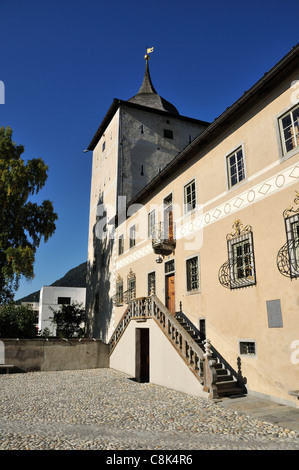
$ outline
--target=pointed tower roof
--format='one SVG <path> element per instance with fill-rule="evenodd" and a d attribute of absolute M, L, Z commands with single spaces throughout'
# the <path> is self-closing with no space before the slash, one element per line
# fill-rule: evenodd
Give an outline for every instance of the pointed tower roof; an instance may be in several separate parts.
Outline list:
<path fill-rule="evenodd" d="M 142 84 L 137 94 L 127 101 L 144 106 L 153 108 L 177 115 L 179 114 L 178 110 L 169 102 L 160 96 L 156 91 L 151 80 L 148 61 L 149 61 L 149 56 L 145 54 L 146 63 L 145 72 Z"/>

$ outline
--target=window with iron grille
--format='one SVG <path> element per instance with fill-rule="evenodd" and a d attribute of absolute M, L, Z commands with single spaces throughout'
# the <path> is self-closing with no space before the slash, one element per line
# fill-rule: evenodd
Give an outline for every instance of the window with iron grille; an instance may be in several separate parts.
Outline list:
<path fill-rule="evenodd" d="M 152 273 L 148 273 L 148 295 L 155 294 L 156 292 L 156 273 L 154 272 L 150 272 Z"/>
<path fill-rule="evenodd" d="M 240 353 L 241 355 L 254 356 L 256 355 L 256 343 L 253 341 L 240 341 L 239 344 Z"/>
<path fill-rule="evenodd" d="M 184 186 L 184 201 L 185 213 L 186 213 L 192 210 L 196 207 L 196 189 L 195 180 L 192 180 L 191 182 Z"/>
<path fill-rule="evenodd" d="M 127 285 L 128 295 L 128 299 L 131 300 L 136 297 L 136 276 L 131 269 L 130 272 L 127 278 Z"/>
<path fill-rule="evenodd" d="M 279 119 L 279 123 L 281 139 L 283 155 L 285 155 L 289 152 L 299 147 L 299 105 L 297 105 Z"/>
<path fill-rule="evenodd" d="M 245 166 L 243 152 L 242 148 L 240 148 L 234 152 L 227 157 L 227 164 L 228 184 L 229 188 L 230 188 L 245 179 Z"/>
<path fill-rule="evenodd" d="M 119 306 L 123 304 L 123 279 L 119 276 L 116 281 L 116 288 L 115 303 L 118 307 Z"/>
<path fill-rule="evenodd" d="M 194 257 L 186 260 L 186 270 L 187 286 L 187 290 L 188 292 L 198 290 L 199 288 L 199 262 L 198 255 Z"/>
<path fill-rule="evenodd" d="M 288 252 L 290 264 L 290 269 L 291 277 L 299 277 L 299 214 L 297 214 L 291 217 L 290 217 L 285 220 L 286 230 L 287 242 Z"/>
<path fill-rule="evenodd" d="M 175 260 L 173 259 L 165 263 L 165 274 L 168 274 L 175 271 Z"/>
<path fill-rule="evenodd" d="M 228 246 L 230 267 L 231 287 L 233 288 L 244 287 L 250 285 L 255 284 L 255 269 L 253 247 L 253 239 L 252 232 L 249 232 L 248 234 L 237 237 L 229 241 Z"/>

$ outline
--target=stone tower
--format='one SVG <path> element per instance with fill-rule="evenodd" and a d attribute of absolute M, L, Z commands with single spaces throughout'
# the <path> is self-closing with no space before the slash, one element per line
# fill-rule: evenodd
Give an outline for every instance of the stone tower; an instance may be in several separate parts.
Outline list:
<path fill-rule="evenodd" d="M 113 308 L 112 297 L 115 291 L 114 262 L 117 255 L 113 233 L 108 237 L 109 220 L 113 224 L 115 216 L 120 209 L 119 200 L 125 201 L 124 206 L 137 194 L 184 148 L 201 132 L 207 127 L 208 123 L 180 115 L 175 107 L 156 92 L 150 76 L 148 55 L 145 55 L 146 64 L 143 81 L 138 93 L 126 101 L 115 98 L 88 147 L 93 154 L 91 185 L 88 253 L 87 296 L 87 327 L 88 335 L 107 341 L 116 325 L 113 325 Z"/>

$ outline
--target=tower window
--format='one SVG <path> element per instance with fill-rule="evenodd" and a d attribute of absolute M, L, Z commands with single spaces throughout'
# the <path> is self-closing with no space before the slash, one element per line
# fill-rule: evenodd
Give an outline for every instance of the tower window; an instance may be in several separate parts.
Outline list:
<path fill-rule="evenodd" d="M 173 139 L 173 131 L 168 129 L 164 129 L 164 138 Z"/>

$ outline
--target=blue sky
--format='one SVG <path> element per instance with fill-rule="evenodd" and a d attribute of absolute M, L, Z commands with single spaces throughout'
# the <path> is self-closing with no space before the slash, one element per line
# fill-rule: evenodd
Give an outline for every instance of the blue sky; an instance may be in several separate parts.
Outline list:
<path fill-rule="evenodd" d="M 34 281 L 22 281 L 16 299 L 35 291 L 61 277 L 70 269 L 85 261 L 87 256 L 91 167 L 91 153 L 84 153 L 114 98 L 126 100 L 136 94 L 142 82 L 145 64 L 144 57 L 146 47 L 155 47 L 150 59 L 151 78 L 158 93 L 176 106 L 180 114 L 211 122 L 236 100 L 298 43 L 298 16 L 294 1 L 220 1 L 208 2 L 200 0 L 170 1 L 102 0 L 0 0 L 0 42 L 1 46 L 0 79 L 5 85 L 5 104 L 0 104 L 0 126 L 11 126 L 14 141 L 25 146 L 24 160 L 40 156 L 49 167 L 49 176 L 45 187 L 35 200 L 51 199 L 59 218 L 55 234 L 46 244 L 42 243 L 36 254 Z"/>

